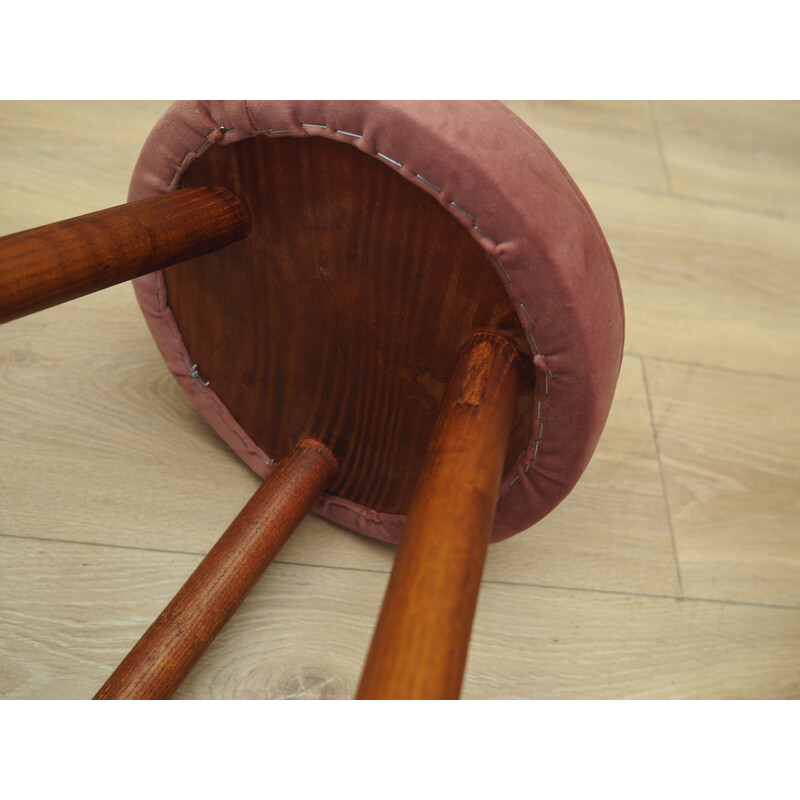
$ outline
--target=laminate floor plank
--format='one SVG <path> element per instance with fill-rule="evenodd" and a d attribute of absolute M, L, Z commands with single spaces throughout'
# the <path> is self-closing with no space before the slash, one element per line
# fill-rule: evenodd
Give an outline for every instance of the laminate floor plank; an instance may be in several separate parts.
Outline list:
<path fill-rule="evenodd" d="M 670 191 L 660 148 L 652 111 L 648 103 L 641 101 L 570 101 L 562 102 L 513 100 L 504 103 L 535 130 L 580 184 L 582 179 L 598 180 L 660 192 Z"/>
<path fill-rule="evenodd" d="M 800 698 L 800 610 L 487 583 L 482 588 L 464 684 L 464 699 L 661 698 Z M 0 698 L 89 699 L 196 565 L 198 557 L 79 544 L 6 539 L 0 554 Z M 388 576 L 353 570 L 274 564 L 182 684 L 175 699 L 344 699 L 353 697 Z"/>
<path fill-rule="evenodd" d="M 144 141 L 155 123 L 170 104 L 163 101 L 0 101 L 0 163 L 2 167 L 2 190 L 0 194 L 0 236 L 120 204 L 126 202 L 128 182 Z"/>
<path fill-rule="evenodd" d="M 795 220 L 783 219 L 674 196 L 657 194 L 583 180 L 581 186 L 603 227 L 619 270 L 626 311 L 626 352 L 732 370 L 800 379 L 800 227 Z"/>
<path fill-rule="evenodd" d="M 4 447 L 0 448 L 0 492 L 5 506 L 0 517 L 0 533 L 15 535 L 193 552 L 206 552 L 260 483 L 234 456 L 193 409 L 162 362 L 127 284 L 4 325 L 0 332 L 0 369 Z"/>
<path fill-rule="evenodd" d="M 78 544 L 4 539 L 0 557 L 0 698 L 90 699 L 201 560 L 195 556 Z M 354 694 L 387 576 L 328 570 L 274 564 L 178 691 L 177 697 L 350 697 Z"/>
<path fill-rule="evenodd" d="M 800 609 L 777 609 L 690 600 L 650 598 L 514 586 L 484 586 L 481 592 L 462 697 L 472 699 L 799 699 L 800 693 Z"/>
<path fill-rule="evenodd" d="M 748 377 L 666 363 L 646 362 L 645 366 L 683 584 L 688 596 L 800 606 L 800 440 L 800 382 Z"/>
<path fill-rule="evenodd" d="M 671 183 L 676 193 L 712 202 L 796 219 L 800 214 L 800 101 L 768 101 L 754 102 L 660 101 L 652 103 Z"/>

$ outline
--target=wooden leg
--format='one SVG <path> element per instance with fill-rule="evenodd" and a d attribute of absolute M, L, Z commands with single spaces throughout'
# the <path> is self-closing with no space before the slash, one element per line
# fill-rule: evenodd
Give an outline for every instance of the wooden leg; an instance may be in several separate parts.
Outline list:
<path fill-rule="evenodd" d="M 271 561 L 335 474 L 338 466 L 334 455 L 322 444 L 308 439 L 299 442 L 277 466 L 158 618 L 142 637 L 93 699 L 168 699 L 253 587 Z"/>
<path fill-rule="evenodd" d="M 220 249 L 244 236 L 249 228 L 249 220 L 242 205 L 229 191 L 219 187 L 204 187 L 179 190 L 0 238 L 0 323 L 14 319 L 171 265 Z"/>
<path fill-rule="evenodd" d="M 517 395 L 519 377 L 517 349 L 510 341 L 492 333 L 476 333 L 467 341 L 445 395 L 403 534 L 357 694 L 357 699 L 455 699 L 459 697 L 473 620 Z"/>

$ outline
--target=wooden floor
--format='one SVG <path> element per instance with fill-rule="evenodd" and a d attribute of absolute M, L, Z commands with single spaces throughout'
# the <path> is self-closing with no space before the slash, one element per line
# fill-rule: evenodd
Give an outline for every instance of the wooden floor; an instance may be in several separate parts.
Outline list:
<path fill-rule="evenodd" d="M 573 494 L 536 528 L 490 548 L 464 686 L 464 698 L 800 698 L 800 103 L 510 102 L 510 106 L 540 133 L 574 176 L 600 219 L 619 267 L 627 311 L 626 355 L 611 417 L 593 461 Z M 162 363 L 127 284 L 0 327 L 0 696 L 7 698 L 89 698 L 182 583 L 259 483 L 193 411 Z M 309 517 L 178 692 L 179 698 L 347 698 L 353 696 L 392 562 L 393 549 Z M 127 182 L 141 144 L 167 103 L 0 103 L 0 235 L 124 202 Z"/>

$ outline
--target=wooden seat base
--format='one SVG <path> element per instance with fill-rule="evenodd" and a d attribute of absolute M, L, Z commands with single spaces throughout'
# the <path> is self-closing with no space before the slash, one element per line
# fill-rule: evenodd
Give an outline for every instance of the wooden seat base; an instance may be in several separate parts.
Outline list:
<path fill-rule="evenodd" d="M 328 491 L 369 509 L 392 514 L 406 514 L 424 459 L 444 391 L 463 343 L 477 329 L 501 332 L 532 358 L 517 315 L 487 256 L 466 230 L 431 197 L 384 164 L 349 145 L 322 139 L 261 136 L 210 150 L 187 170 L 182 187 L 220 185 L 242 200 L 253 224 L 246 240 L 165 270 L 163 302 L 169 305 L 196 370 L 255 443 L 274 459 L 282 459 L 301 437 L 314 438 L 331 448 L 342 466 Z M 532 436 L 532 369 L 518 397 L 505 469 L 514 463 Z"/>

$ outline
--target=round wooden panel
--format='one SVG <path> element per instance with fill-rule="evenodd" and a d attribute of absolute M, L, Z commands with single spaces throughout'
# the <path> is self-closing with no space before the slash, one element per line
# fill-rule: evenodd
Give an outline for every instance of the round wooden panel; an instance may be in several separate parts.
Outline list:
<path fill-rule="evenodd" d="M 511 337 L 531 360 L 518 318 L 487 255 L 460 224 L 431 197 L 387 166 L 352 146 L 322 138 L 261 137 L 212 148 L 187 171 L 182 186 L 221 185 L 243 200 L 254 225 L 246 240 L 164 271 L 168 301 L 197 369 L 253 440 L 274 458 L 281 459 L 301 436 L 312 437 L 330 446 L 342 465 L 329 491 L 382 513 L 406 513 L 437 415 L 438 406 L 462 344 L 477 329 L 492 329 Z M 532 435 L 532 369 L 523 382 L 506 463 L 512 465 Z"/>

